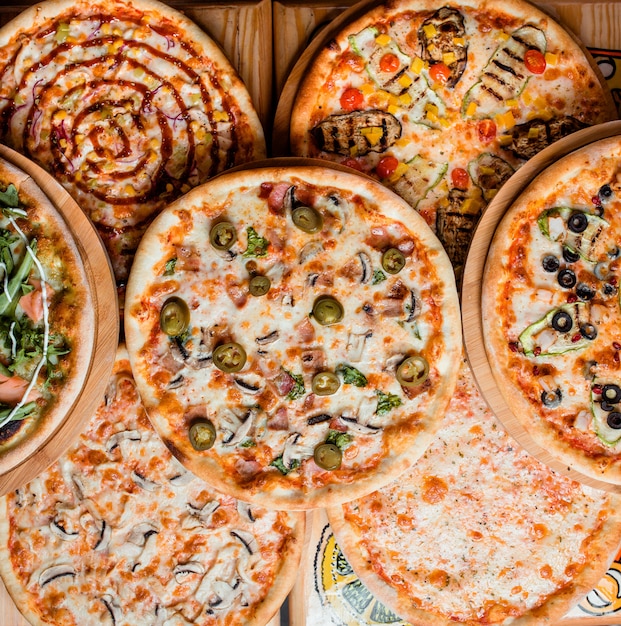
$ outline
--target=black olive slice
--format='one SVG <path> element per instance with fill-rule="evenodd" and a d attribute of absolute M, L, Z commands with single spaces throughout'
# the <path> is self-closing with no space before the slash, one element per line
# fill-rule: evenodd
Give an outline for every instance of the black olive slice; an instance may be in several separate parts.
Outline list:
<path fill-rule="evenodd" d="M 580 332 L 582 336 L 588 340 L 594 340 L 597 336 L 598 332 L 596 327 L 592 324 L 588 322 L 580 325 Z"/>
<path fill-rule="evenodd" d="M 578 297 L 582 300 L 587 301 L 592 299 L 595 295 L 595 291 L 588 285 L 584 283 L 578 283 L 576 289 L 576 293 Z"/>
<path fill-rule="evenodd" d="M 610 428 L 615 429 L 621 429 L 621 413 L 616 411 L 608 414 L 607 420 L 607 424 Z"/>
<path fill-rule="evenodd" d="M 603 293 L 605 296 L 609 296 L 614 295 L 617 291 L 616 287 L 610 283 L 606 283 L 603 288 Z"/>
<path fill-rule="evenodd" d="M 576 276 L 574 272 L 569 269 L 562 269 L 558 274 L 557 279 L 560 285 L 565 288 L 572 288 L 576 283 Z"/>
<path fill-rule="evenodd" d="M 568 313 L 564 311 L 557 311 L 552 318 L 551 324 L 554 330 L 561 332 L 569 332 L 573 325 L 572 317 Z"/>
<path fill-rule="evenodd" d="M 599 190 L 598 194 L 601 199 L 608 199 L 612 196 L 613 192 L 611 186 L 607 184 L 604 184 Z"/>
<path fill-rule="evenodd" d="M 561 390 L 557 388 L 556 390 L 548 391 L 543 391 L 541 395 L 541 400 L 544 405 L 549 408 L 555 408 L 559 406 L 561 402 L 562 398 L 562 394 Z"/>
<path fill-rule="evenodd" d="M 604 400 L 602 400 L 600 404 L 601 410 L 606 412 L 610 412 L 614 411 L 614 405 Z"/>
<path fill-rule="evenodd" d="M 602 389 L 602 399 L 613 404 L 618 403 L 621 399 L 621 389 L 618 385 L 614 384 L 605 384 Z"/>
<path fill-rule="evenodd" d="M 569 230 L 575 233 L 581 233 L 585 231 L 588 225 L 588 220 L 585 214 L 581 212 L 574 212 L 568 219 L 567 223 Z"/>
<path fill-rule="evenodd" d="M 560 267 L 560 263 L 557 257 L 553 255 L 546 255 L 542 260 L 542 265 L 545 272 L 554 273 L 558 271 Z"/>
<path fill-rule="evenodd" d="M 577 262 L 580 258 L 579 253 L 567 247 L 563 247 L 562 255 L 564 260 L 569 263 L 573 263 Z"/>

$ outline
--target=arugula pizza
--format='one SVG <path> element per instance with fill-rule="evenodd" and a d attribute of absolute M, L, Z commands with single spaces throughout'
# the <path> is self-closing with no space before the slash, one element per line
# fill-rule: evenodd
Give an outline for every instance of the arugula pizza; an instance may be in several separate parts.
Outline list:
<path fill-rule="evenodd" d="M 264 156 L 265 148 L 262 128 L 245 87 L 217 45 L 184 15 L 155 0 L 56 0 L 31 7 L 0 30 L 0 137 L 3 142 L 38 163 L 60 181 L 96 225 L 110 255 L 118 282 L 125 283 L 137 242 L 154 215 L 168 203 L 225 168 Z"/>
<path fill-rule="evenodd" d="M 16 605 L 33 626 L 65 626 L 103 624 L 130 626 L 143 625 L 264 626 L 279 608 L 292 586 L 301 551 L 304 523 L 302 514 L 270 511 L 222 495 L 183 468 L 166 449 L 150 425 L 133 381 L 126 351 L 120 348 L 104 398 L 75 445 L 41 475 L 0 500 L 0 573 Z"/>
<path fill-rule="evenodd" d="M 494 235 L 485 268 L 482 296 L 482 309 L 485 343 L 492 371 L 507 402 L 530 436 L 558 459 L 585 474 L 615 484 L 621 484 L 621 304 L 619 292 L 621 277 L 621 187 L 619 177 L 621 162 L 621 142 L 617 136 L 587 145 L 560 160 L 541 173 L 511 205 Z"/>
<path fill-rule="evenodd" d="M 617 118 L 612 97 L 586 51 L 552 18 L 529 3 L 518 0 L 447 2 L 440 3 L 420 0 L 399 0 L 385 4 L 365 3 L 339 29 L 333 28 L 307 67 L 293 102 L 290 123 L 291 153 L 339 162 L 374 176 L 408 201 L 434 228 L 456 267 L 463 265 L 472 230 L 485 206 L 517 168 L 550 143 L 583 127 Z"/>
<path fill-rule="evenodd" d="M 21 170 L 0 158 L 0 467 L 2 457 L 22 460 L 34 451 L 58 426 L 76 399 L 84 381 L 92 351 L 91 338 L 95 322 L 92 299 L 81 257 L 72 235 L 63 218 L 33 180 Z M 29 441 L 28 452 L 20 445 Z"/>
<path fill-rule="evenodd" d="M 447 255 L 427 225 L 397 196 L 374 181 L 323 166 L 291 165 L 286 167 L 268 166 L 222 175 L 166 208 L 142 238 L 128 283 L 125 317 L 125 329 L 132 369 L 151 420 L 169 448 L 185 466 L 221 490 L 238 498 L 279 508 L 307 508 L 343 501 L 373 490 L 409 467 L 430 443 L 454 387 L 461 348 L 461 332 L 455 280 Z"/>

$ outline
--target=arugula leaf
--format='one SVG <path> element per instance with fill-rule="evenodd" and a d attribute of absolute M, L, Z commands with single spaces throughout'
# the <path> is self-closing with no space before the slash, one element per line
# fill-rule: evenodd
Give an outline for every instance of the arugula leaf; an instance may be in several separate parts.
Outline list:
<path fill-rule="evenodd" d="M 246 448 L 248 448 L 256 446 L 256 442 L 253 439 L 249 438 L 245 438 L 240 444 L 239 442 L 239 447 Z"/>
<path fill-rule="evenodd" d="M 177 258 L 173 257 L 166 262 L 165 267 L 164 276 L 169 276 L 174 274 L 175 272 L 175 267 L 177 262 Z"/>
<path fill-rule="evenodd" d="M 0 427 L 4 426 L 7 422 L 20 421 L 31 415 L 36 408 L 36 402 L 32 401 L 24 404 L 16 410 L 10 421 L 8 418 L 14 408 L 8 407 L 0 410 Z"/>
<path fill-rule="evenodd" d="M 329 430 L 326 440 L 326 443 L 332 444 L 337 446 L 340 450 L 344 450 L 353 440 L 353 436 L 349 434 L 334 430 Z"/>
<path fill-rule="evenodd" d="M 343 382 L 346 384 L 352 384 L 358 387 L 365 387 L 368 383 L 367 378 L 359 370 L 352 366 L 347 364 L 339 364 L 335 371 L 343 376 Z"/>
<path fill-rule="evenodd" d="M 269 465 L 275 467 L 284 475 L 286 475 L 292 471 L 300 467 L 300 461 L 296 459 L 292 461 L 292 466 L 288 469 L 284 464 L 282 455 L 273 460 Z"/>
<path fill-rule="evenodd" d="M 385 274 L 382 270 L 376 269 L 373 274 L 372 282 L 372 286 L 380 283 L 386 280 L 387 278 Z"/>
<path fill-rule="evenodd" d="M 389 412 L 394 408 L 399 407 L 402 403 L 401 399 L 397 395 L 389 393 L 387 394 L 380 390 L 376 390 L 376 395 L 378 396 L 378 400 L 377 407 L 375 413 L 378 415 L 383 415 Z"/>
<path fill-rule="evenodd" d="M 302 375 L 297 375 L 292 373 L 287 370 L 283 370 L 295 380 L 293 388 L 289 392 L 286 397 L 289 400 L 293 400 L 297 399 L 301 397 L 305 394 L 305 389 L 304 380 Z"/>
<path fill-rule="evenodd" d="M 269 241 L 258 234 L 254 228 L 251 225 L 247 230 L 248 247 L 242 256 L 246 258 L 251 257 L 265 257 L 268 253 Z"/>
<path fill-rule="evenodd" d="M 8 185 L 5 191 L 0 191 L 0 203 L 3 207 L 10 208 L 18 208 L 19 204 L 19 200 L 17 188 L 12 183 Z"/>
<path fill-rule="evenodd" d="M 34 239 L 30 244 L 33 254 L 32 256 L 27 250 L 24 256 L 16 271 L 11 278 L 8 285 L 8 295 L 5 291 L 0 296 L 0 315 L 4 314 L 16 297 L 17 293 L 23 282 L 27 279 L 33 264 L 33 256 L 37 250 L 37 243 Z"/>

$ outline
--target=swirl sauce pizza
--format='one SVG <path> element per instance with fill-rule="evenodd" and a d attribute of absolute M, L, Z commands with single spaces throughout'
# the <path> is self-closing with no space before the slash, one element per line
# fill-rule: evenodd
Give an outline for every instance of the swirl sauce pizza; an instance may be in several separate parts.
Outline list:
<path fill-rule="evenodd" d="M 448 626 L 456 624 L 536 625 L 556 623 L 602 578 L 616 551 L 621 533 L 620 496 L 593 489 L 559 475 L 517 447 L 491 413 L 477 389 L 470 368 L 464 363 L 446 415 L 433 443 L 414 467 L 389 485 L 364 498 L 328 510 L 329 519 L 340 547 L 357 574 L 377 598 L 414 626 Z"/>
<path fill-rule="evenodd" d="M 495 233 L 485 269 L 482 304 L 485 341 L 492 370 L 510 407 L 532 437 L 563 462 L 588 475 L 616 484 L 621 484 L 621 302 L 619 294 L 621 229 L 621 141 L 614 137 L 590 145 L 565 157 L 539 175 L 513 203 Z"/>
<path fill-rule="evenodd" d="M 172 200 L 224 169 L 265 155 L 263 132 L 245 88 L 226 58 L 209 37 L 183 15 L 156 1 L 123 1 L 65 0 L 45 3 L 30 8 L 0 31 L 0 136 L 3 142 L 37 162 L 61 182 L 97 226 L 110 254 L 117 279 L 124 283 L 138 240 L 155 213 Z"/>
<path fill-rule="evenodd" d="M 40 476 L 0 500 L 0 573 L 16 605 L 33 625 L 71 626 L 88 624 L 181 626 L 191 624 L 210 626 L 218 624 L 265 626 L 284 600 L 292 584 L 300 555 L 305 520 L 298 514 L 270 511 L 225 497 L 182 468 L 151 428 L 132 379 L 126 351 L 120 348 L 104 400 L 75 445 Z"/>
<path fill-rule="evenodd" d="M 443 3 L 403 0 L 375 6 L 370 2 L 333 36 L 310 62 L 294 100 L 289 128 L 292 154 L 329 159 L 366 172 L 393 189 L 421 213 L 438 234 L 456 268 L 463 264 L 472 229 L 486 205 L 515 170 L 548 144 L 583 127 L 617 118 L 611 94 L 592 66 L 585 51 L 554 20 L 529 3 L 517 1 Z"/>
<path fill-rule="evenodd" d="M 245 500 L 287 508 L 307 508 L 346 500 L 373 490 L 410 466 L 428 445 L 453 390 L 461 347 L 459 311 L 453 272 L 445 252 L 429 228 L 400 198 L 372 180 L 319 166 L 268 167 L 222 175 L 166 208 L 142 239 L 128 283 L 125 330 L 134 375 L 152 421 L 170 450 L 192 471 L 225 492 Z"/>

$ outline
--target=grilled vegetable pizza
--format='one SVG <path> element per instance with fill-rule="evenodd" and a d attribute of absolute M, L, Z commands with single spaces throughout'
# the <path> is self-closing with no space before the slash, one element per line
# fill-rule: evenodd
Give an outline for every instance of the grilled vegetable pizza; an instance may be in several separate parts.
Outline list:
<path fill-rule="evenodd" d="M 463 264 L 472 230 L 485 206 L 516 169 L 548 144 L 585 126 L 617 118 L 611 95 L 581 47 L 550 17 L 524 1 L 424 2 L 420 0 L 400 0 L 386 4 L 365 3 L 365 14 L 357 13 L 340 29 L 326 37 L 326 42 L 309 64 L 294 100 L 290 123 L 290 139 L 292 154 L 329 159 L 362 170 L 392 188 L 418 210 L 435 230 L 457 268 Z"/>
<path fill-rule="evenodd" d="M 93 305 L 82 261 L 72 235 L 62 217 L 34 181 L 21 170 L 0 158 L 0 456 L 10 454 L 16 459 L 25 450 L 19 445 L 34 437 L 39 444 L 57 428 L 80 391 L 91 355 L 90 337 L 94 327 Z M 33 443 L 27 454 L 32 454 L 37 446 Z"/>
<path fill-rule="evenodd" d="M 182 14 L 155 0 L 54 0 L 31 7 L 0 30 L 0 138 L 5 143 L 38 163 L 60 181 L 94 222 L 107 247 L 118 281 L 124 284 L 138 240 L 155 213 L 172 200 L 226 168 L 264 156 L 263 130 L 244 86 L 226 58 L 210 38 Z"/>
<path fill-rule="evenodd" d="M 221 490 L 239 498 L 279 508 L 307 508 L 346 500 L 373 490 L 410 466 L 429 444 L 454 387 L 462 341 L 454 276 L 447 256 L 428 226 L 397 196 L 371 179 L 321 166 L 293 165 L 285 167 L 268 166 L 221 176 L 166 208 L 143 237 L 128 281 L 125 328 L 132 369 L 150 417 L 168 447 L 185 466 Z"/>
<path fill-rule="evenodd" d="M 293 582 L 301 550 L 304 520 L 299 514 L 271 511 L 243 503 L 218 493 L 182 467 L 166 449 L 150 425 L 133 382 L 126 351 L 121 346 L 104 399 L 75 445 L 40 476 L 0 500 L 0 572 L 13 600 L 31 624 L 61 626 L 111 624 L 115 626 L 213 624 L 264 626 L 278 609 Z"/>
<path fill-rule="evenodd" d="M 621 273 L 621 141 L 614 137 L 588 145 L 562 159 L 539 175 L 513 203 L 495 233 L 485 269 L 482 300 L 485 343 L 492 369 L 511 408 L 533 438 L 563 462 L 589 475 L 616 484 L 621 483 L 621 304 L 619 292 Z"/>
<path fill-rule="evenodd" d="M 414 626 L 446 626 L 458 624 L 536 625 L 556 623 L 598 583 L 616 553 L 621 529 L 618 496 L 587 487 L 559 475 L 516 446 L 491 413 L 477 389 L 468 366 L 464 362 L 454 396 L 434 442 L 415 466 L 394 482 L 368 496 L 327 511 L 338 543 L 357 575 L 382 602 Z"/>

